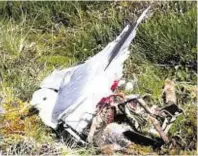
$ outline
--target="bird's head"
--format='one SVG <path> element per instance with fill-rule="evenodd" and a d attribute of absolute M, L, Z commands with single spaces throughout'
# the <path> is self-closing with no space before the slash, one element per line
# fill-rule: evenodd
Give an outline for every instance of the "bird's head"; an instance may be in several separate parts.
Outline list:
<path fill-rule="evenodd" d="M 57 125 L 57 122 L 53 120 L 52 119 L 52 114 L 54 107 L 55 106 L 58 94 L 57 92 L 51 89 L 43 88 L 34 92 L 33 97 L 32 95 L 32 100 L 30 102 L 31 106 L 37 110 L 38 110 L 38 114 L 41 119 L 45 124 L 46 125 L 53 128 L 54 129 L 56 129 Z"/>
<path fill-rule="evenodd" d="M 31 105 L 40 111 L 42 111 L 44 109 L 50 109 L 51 106 L 53 108 L 56 102 L 57 97 L 58 93 L 53 90 L 45 88 L 41 88 L 43 89 L 40 89 L 34 92 L 33 97 L 32 95 L 32 100 L 30 102 Z"/>

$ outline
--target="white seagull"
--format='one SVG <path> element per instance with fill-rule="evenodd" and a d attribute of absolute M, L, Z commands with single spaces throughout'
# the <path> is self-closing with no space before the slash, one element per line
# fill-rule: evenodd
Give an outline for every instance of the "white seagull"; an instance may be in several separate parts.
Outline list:
<path fill-rule="evenodd" d="M 44 123 L 54 129 L 56 129 L 58 125 L 59 121 L 63 121 L 67 127 L 71 130 L 76 131 L 73 133 L 81 134 L 91 120 L 95 112 L 96 106 L 99 101 L 104 97 L 108 97 L 113 93 L 111 87 L 114 81 L 118 80 L 122 77 L 123 65 L 124 61 L 128 58 L 129 54 L 128 50 L 130 45 L 136 34 L 137 27 L 144 18 L 147 12 L 150 7 L 148 7 L 134 24 L 128 24 L 117 38 L 112 42 L 111 42 L 100 52 L 86 61 L 85 63 L 65 70 L 62 75 L 57 74 L 58 70 L 54 72 L 54 78 L 45 79 L 41 85 L 41 89 L 35 92 L 32 97 L 31 104 L 39 110 L 39 115 Z M 53 91 L 58 89 L 58 92 Z"/>

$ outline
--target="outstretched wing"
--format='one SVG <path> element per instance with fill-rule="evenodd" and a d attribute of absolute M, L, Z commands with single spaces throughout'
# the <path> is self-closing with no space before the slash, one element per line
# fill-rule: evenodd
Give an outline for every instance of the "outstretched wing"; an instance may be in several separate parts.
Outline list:
<path fill-rule="evenodd" d="M 76 111 L 79 106 L 90 107 L 94 107 L 100 99 L 111 94 L 110 88 L 113 82 L 113 80 L 109 81 L 108 76 L 111 76 L 111 72 L 107 74 L 105 71 L 109 68 L 114 61 L 118 62 L 121 61 L 121 65 L 125 59 L 117 59 L 126 53 L 131 42 L 135 36 L 137 27 L 144 17 L 146 13 L 149 8 L 147 8 L 140 17 L 137 22 L 133 25 L 127 25 L 120 35 L 114 41 L 110 43 L 100 52 L 87 61 L 82 65 L 76 69 L 73 73 L 71 77 L 70 82 L 63 86 L 59 92 L 58 98 L 55 106 L 53 112 L 53 119 L 56 120 L 62 116 L 63 113 L 68 115 L 72 112 Z"/>

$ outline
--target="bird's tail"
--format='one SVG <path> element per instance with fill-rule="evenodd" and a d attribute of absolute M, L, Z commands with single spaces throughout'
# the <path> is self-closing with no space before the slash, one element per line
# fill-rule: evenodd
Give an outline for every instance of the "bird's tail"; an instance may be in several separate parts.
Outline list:
<path fill-rule="evenodd" d="M 111 50 L 107 66 L 106 65 L 105 70 L 107 69 L 113 60 L 113 59 L 119 55 L 122 55 L 122 53 L 125 53 L 128 49 L 130 45 L 136 34 L 136 29 L 141 22 L 144 18 L 150 7 L 150 6 L 145 10 L 144 11 L 138 19 L 134 24 L 128 24 L 117 38 L 116 41 L 117 42 L 112 50 Z"/>

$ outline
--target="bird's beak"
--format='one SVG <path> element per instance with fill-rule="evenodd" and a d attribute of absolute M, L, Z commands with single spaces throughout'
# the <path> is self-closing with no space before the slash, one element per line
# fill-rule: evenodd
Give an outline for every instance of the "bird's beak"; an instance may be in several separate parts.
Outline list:
<path fill-rule="evenodd" d="M 36 107 L 35 109 L 35 106 L 31 106 L 29 109 L 27 114 L 22 116 L 21 117 L 22 121 L 23 120 L 27 117 L 29 117 L 35 115 L 39 113 L 39 111 Z"/>

